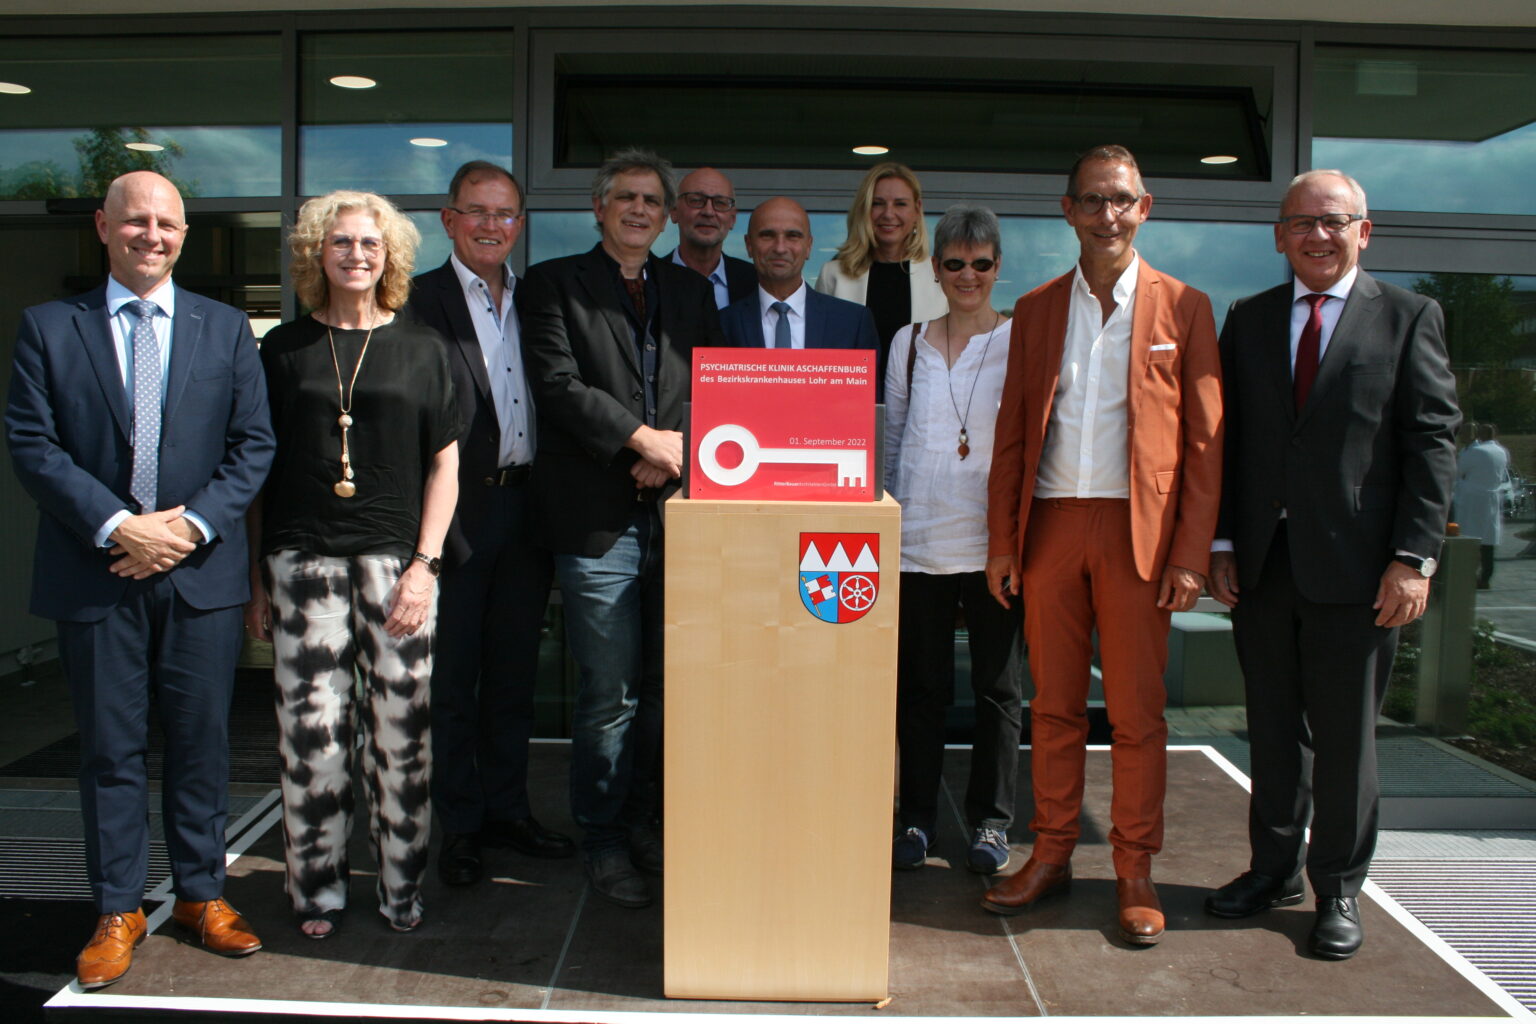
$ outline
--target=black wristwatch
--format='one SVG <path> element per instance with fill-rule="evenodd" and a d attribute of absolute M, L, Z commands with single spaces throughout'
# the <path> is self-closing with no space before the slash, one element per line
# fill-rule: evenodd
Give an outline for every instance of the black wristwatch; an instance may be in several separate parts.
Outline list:
<path fill-rule="evenodd" d="M 441 572 L 442 567 L 441 558 L 429 556 L 422 552 L 418 551 L 413 554 L 412 559 L 420 562 L 424 564 L 433 577 L 439 577 Z"/>
<path fill-rule="evenodd" d="M 1418 572 L 1423 578 L 1429 578 L 1434 575 L 1438 567 L 1438 561 L 1433 558 L 1421 558 L 1413 555 L 1399 554 L 1395 556 L 1395 561 L 1399 562 Z"/>

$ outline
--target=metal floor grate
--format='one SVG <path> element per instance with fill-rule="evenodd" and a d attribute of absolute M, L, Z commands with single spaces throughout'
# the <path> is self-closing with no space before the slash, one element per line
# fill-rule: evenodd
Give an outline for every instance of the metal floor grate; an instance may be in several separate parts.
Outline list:
<path fill-rule="evenodd" d="M 91 901 L 92 895 L 86 873 L 83 841 L 78 839 L 0 837 L 0 898 Z M 145 892 L 153 890 L 170 877 L 170 865 L 164 842 L 152 841 L 149 845 L 149 867 Z"/>
<path fill-rule="evenodd" d="M 1536 859 L 1396 861 L 1378 857 L 1371 865 L 1370 878 L 1425 925 L 1523 1005 L 1536 1012 Z"/>

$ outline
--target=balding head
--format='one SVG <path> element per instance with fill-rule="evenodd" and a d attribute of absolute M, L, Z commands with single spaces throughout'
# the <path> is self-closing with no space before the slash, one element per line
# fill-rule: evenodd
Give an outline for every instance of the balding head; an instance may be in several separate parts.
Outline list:
<path fill-rule="evenodd" d="M 686 175 L 679 184 L 679 200 L 672 211 L 672 219 L 679 229 L 680 244 L 695 254 L 713 253 L 717 257 L 726 237 L 735 224 L 734 190 L 729 178 L 712 168 L 702 167 Z M 730 201 L 729 209 L 716 209 L 716 203 Z"/>
<path fill-rule="evenodd" d="M 756 268 L 760 285 L 776 298 L 783 299 L 794 293 L 803 282 L 803 269 L 812 247 L 813 240 L 806 211 L 800 203 L 786 197 L 774 197 L 759 204 L 752 213 L 745 241 L 747 251 Z"/>
<path fill-rule="evenodd" d="M 169 278 L 184 241 L 186 226 L 183 202 L 175 186 L 166 177 L 151 171 L 134 171 L 118 177 L 110 184 L 102 209 L 96 212 L 95 221 L 99 238 L 106 247 L 112 276 L 137 295 L 143 298 L 158 288 Z"/>

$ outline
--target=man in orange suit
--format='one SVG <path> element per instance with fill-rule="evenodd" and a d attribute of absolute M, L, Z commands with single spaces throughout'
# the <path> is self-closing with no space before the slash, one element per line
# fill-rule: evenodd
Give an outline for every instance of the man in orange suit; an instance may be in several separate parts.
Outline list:
<path fill-rule="evenodd" d="M 1077 268 L 1022 297 L 1017 305 L 989 484 L 989 588 L 1001 604 L 1021 595 L 1035 696 L 1031 703 L 1035 849 L 1024 867 L 988 891 L 982 906 L 999 914 L 1016 914 L 1069 887 L 1083 794 L 1092 635 L 1097 627 L 1106 707 L 1113 728 L 1111 832 L 1122 938 L 1135 945 L 1153 944 L 1163 933 L 1164 919 L 1151 877 L 1151 857 L 1161 849 L 1166 768 L 1163 676 L 1171 612 L 1192 608 L 1204 582 L 1220 497 L 1221 409 L 1218 349 L 1208 296 L 1146 265 L 1132 244 L 1152 205 L 1131 152 L 1119 146 L 1101 146 L 1084 154 L 1073 168 L 1061 208 L 1081 243 Z"/>

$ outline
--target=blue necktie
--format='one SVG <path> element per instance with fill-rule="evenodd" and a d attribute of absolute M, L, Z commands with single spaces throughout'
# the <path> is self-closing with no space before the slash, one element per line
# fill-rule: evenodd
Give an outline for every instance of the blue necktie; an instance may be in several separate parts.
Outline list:
<path fill-rule="evenodd" d="M 147 300 L 133 300 L 125 304 L 138 319 L 132 334 L 134 381 L 134 433 L 132 473 L 129 494 L 138 503 L 140 515 L 157 510 L 158 470 L 158 452 L 162 427 L 161 368 L 158 339 L 154 330 L 153 317 L 159 306 Z"/>
<path fill-rule="evenodd" d="M 776 301 L 769 307 L 779 315 L 775 328 L 774 347 L 784 349 L 793 348 L 788 317 L 791 308 L 785 301 Z"/>

